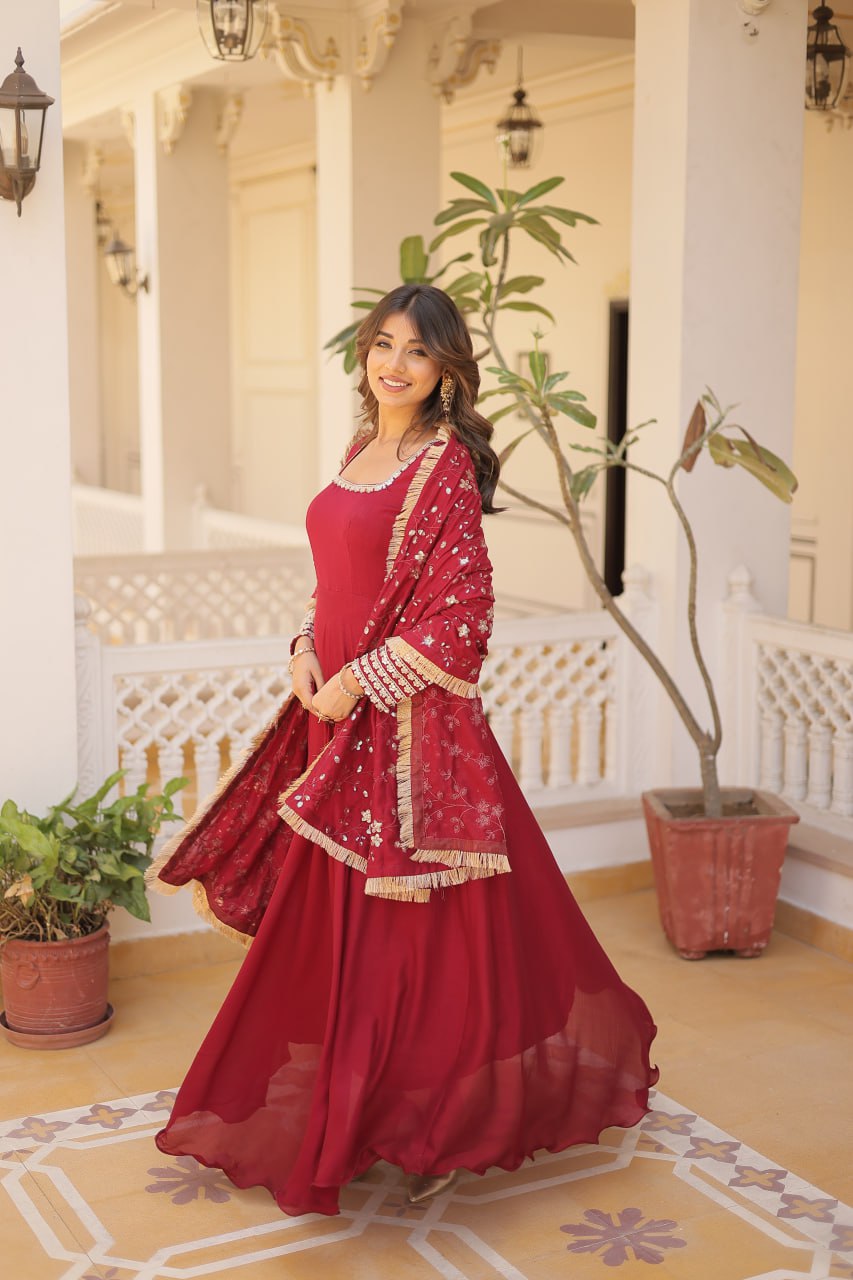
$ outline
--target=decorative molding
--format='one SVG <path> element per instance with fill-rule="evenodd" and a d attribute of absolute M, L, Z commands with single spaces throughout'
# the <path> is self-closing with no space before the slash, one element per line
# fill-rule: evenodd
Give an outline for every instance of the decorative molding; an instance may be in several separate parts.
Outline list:
<path fill-rule="evenodd" d="M 481 67 L 485 66 L 489 72 L 493 72 L 501 52 L 500 40 L 478 37 L 473 32 L 473 12 L 454 13 L 442 26 L 432 46 L 428 59 L 427 78 L 435 93 L 448 104 L 452 102 L 458 89 L 473 82 Z"/>
<path fill-rule="evenodd" d="M 360 18 L 366 23 L 356 41 L 355 71 L 365 90 L 369 91 L 376 76 L 383 70 L 400 29 L 402 21 L 402 0 L 380 0 L 378 11 L 375 5 L 361 9 Z"/>
<path fill-rule="evenodd" d="M 760 28 L 757 20 L 762 16 L 772 0 L 735 0 L 736 6 L 742 16 L 741 23 L 744 34 L 749 40 L 756 40 L 760 32 Z"/>
<path fill-rule="evenodd" d="M 192 100 L 192 92 L 185 84 L 178 84 L 160 92 L 158 96 L 159 108 L 158 137 L 166 155 L 171 155 L 184 130 Z"/>
<path fill-rule="evenodd" d="M 90 197 L 94 197 L 98 189 L 100 172 L 104 159 L 104 150 L 94 142 L 88 142 L 83 167 L 81 173 L 81 182 L 84 189 Z"/>
<path fill-rule="evenodd" d="M 321 39 L 305 19 L 284 14 L 274 5 L 270 33 L 262 47 L 262 56 L 273 57 L 283 74 L 288 78 L 301 82 L 310 91 L 317 82 L 323 82 L 331 87 L 336 77 L 344 69 L 339 47 L 334 37 L 329 34 L 321 51 L 320 44 Z"/>
<path fill-rule="evenodd" d="M 244 101 L 243 93 L 231 91 L 225 95 L 217 123 L 215 138 L 216 145 L 221 154 L 225 155 L 227 153 L 242 116 Z"/>

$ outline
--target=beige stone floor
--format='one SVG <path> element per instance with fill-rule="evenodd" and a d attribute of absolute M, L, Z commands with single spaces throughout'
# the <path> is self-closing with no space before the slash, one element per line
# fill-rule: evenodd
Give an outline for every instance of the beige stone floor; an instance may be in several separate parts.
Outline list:
<path fill-rule="evenodd" d="M 853 1277 L 853 1214 L 830 1221 L 835 1200 L 853 1204 L 853 967 L 777 933 L 761 960 L 720 956 L 692 964 L 679 959 L 660 934 L 652 892 L 589 901 L 583 909 L 625 979 L 644 996 L 659 1025 L 660 1102 L 642 1134 L 608 1131 L 602 1146 L 546 1158 L 513 1174 L 463 1181 L 453 1196 L 425 1211 L 404 1206 L 393 1169 L 379 1167 L 345 1194 L 341 1219 L 283 1219 L 264 1191 L 237 1192 L 218 1174 L 172 1168 L 188 1187 L 180 1210 L 169 1195 L 144 1194 L 167 1160 L 150 1143 L 163 1103 L 150 1096 L 177 1086 L 240 961 L 235 960 L 114 982 L 110 996 L 118 1015 L 106 1038 L 82 1049 L 53 1053 L 18 1050 L 0 1042 L 0 1122 L 33 1116 L 56 1126 L 54 1147 L 8 1126 L 0 1145 L 0 1223 L 5 1245 L 0 1273 L 11 1280 L 144 1280 L 211 1274 L 254 1280 L 389 1280 L 441 1276 L 456 1280 L 551 1280 L 609 1275 L 616 1266 L 625 1280 L 642 1275 L 718 1280 L 763 1276 Z M 830 1256 L 820 1239 L 821 1221 L 845 1250 Z M 756 1181 L 788 1195 L 755 1197 L 745 1188 Z M 645 1215 L 645 1236 L 632 1237 L 634 1207 Z M 98 1103 L 111 1103 L 113 1111 L 91 1112 Z"/>

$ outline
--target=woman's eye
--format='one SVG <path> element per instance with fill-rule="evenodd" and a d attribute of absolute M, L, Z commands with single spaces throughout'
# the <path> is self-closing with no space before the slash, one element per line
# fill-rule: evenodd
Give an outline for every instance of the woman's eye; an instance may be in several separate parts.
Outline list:
<path fill-rule="evenodd" d="M 409 353 L 418 357 L 424 357 L 426 353 L 423 351 L 418 349 L 414 349 Z"/>

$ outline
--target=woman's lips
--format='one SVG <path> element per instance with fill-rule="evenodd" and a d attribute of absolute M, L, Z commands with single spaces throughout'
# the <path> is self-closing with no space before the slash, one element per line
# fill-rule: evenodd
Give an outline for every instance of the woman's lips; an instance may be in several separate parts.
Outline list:
<path fill-rule="evenodd" d="M 400 382 L 396 384 L 387 380 L 383 377 L 380 377 L 379 381 L 385 389 L 393 393 L 399 393 L 408 389 L 411 384 L 404 382 Z"/>

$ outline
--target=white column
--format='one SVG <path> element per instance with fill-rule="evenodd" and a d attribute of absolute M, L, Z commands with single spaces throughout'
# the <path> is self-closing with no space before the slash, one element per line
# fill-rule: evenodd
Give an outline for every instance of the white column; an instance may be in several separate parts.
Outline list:
<path fill-rule="evenodd" d="M 426 79 L 429 46 L 424 24 L 407 13 L 387 63 L 367 94 L 355 77 L 340 76 L 331 89 L 316 87 L 318 271 L 318 347 L 353 320 L 353 285 L 389 289 L 400 283 L 398 268 L 399 243 L 406 235 L 421 234 L 429 241 L 433 219 L 440 206 L 440 105 Z M 358 402 L 338 359 L 330 363 L 324 351 L 320 361 L 318 402 L 320 475 L 329 475 L 338 468 L 341 452 L 353 429 Z"/>
<path fill-rule="evenodd" d="M 68 308 L 69 377 L 72 465 L 82 482 L 92 485 L 104 484 L 100 391 L 99 271 L 104 271 L 96 238 L 94 199 L 84 184 L 83 177 L 87 148 L 85 143 L 66 141 L 64 147 Z"/>
<path fill-rule="evenodd" d="M 637 0 L 631 311 L 630 422 L 657 418 L 633 453 L 636 460 L 666 472 L 678 455 L 691 408 L 707 384 L 724 403 L 738 403 L 736 419 L 783 459 L 792 457 L 806 2 L 772 4 L 762 20 L 759 38 L 745 38 L 736 5 L 715 0 Z M 753 573 L 757 594 L 769 612 L 784 613 L 787 597 L 789 509 L 744 473 L 721 470 L 703 456 L 691 475 L 682 477 L 678 491 L 695 528 L 700 555 L 699 626 L 713 671 L 717 666 L 715 610 L 726 595 L 727 574 L 741 562 Z M 688 568 L 686 549 L 661 488 L 631 475 L 628 500 L 628 558 L 650 567 L 661 606 L 662 655 L 707 724 L 706 702 L 690 656 L 685 610 Z M 697 763 L 679 727 L 672 739 L 666 734 L 657 759 L 669 761 L 674 782 L 698 782 Z"/>
<path fill-rule="evenodd" d="M 0 467 L 4 487 L 0 509 L 0 720 L 0 800 L 10 797 L 37 813 L 71 789 L 76 778 L 76 730 L 69 445 L 68 348 L 58 7 L 55 0 L 31 0 L 25 5 L 5 6 L 0 80 L 12 70 L 17 44 L 21 44 L 26 70 L 57 101 L 47 112 L 40 173 L 18 219 L 14 202 L 0 200 L 0 270 L 3 316 L 0 338 L 0 385 L 3 389 Z"/>
<path fill-rule="evenodd" d="M 193 499 L 198 484 L 203 483 L 214 506 L 229 502 L 230 414 L 229 273 L 229 214 L 226 159 L 214 145 L 218 103 L 212 91 L 194 90 L 184 129 L 169 155 L 158 138 L 160 108 L 156 95 L 147 95 L 133 103 L 135 160 L 137 265 L 149 275 L 150 291 L 138 293 L 141 485 L 145 504 L 145 545 L 148 550 L 189 547 L 191 540 Z"/>

